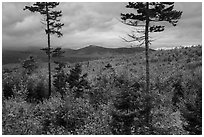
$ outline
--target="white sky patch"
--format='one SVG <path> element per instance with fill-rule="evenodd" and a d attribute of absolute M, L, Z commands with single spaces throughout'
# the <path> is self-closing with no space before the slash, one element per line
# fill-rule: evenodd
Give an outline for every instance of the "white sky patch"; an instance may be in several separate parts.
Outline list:
<path fill-rule="evenodd" d="M 35 16 L 29 16 L 25 18 L 24 19 L 24 20 L 20 22 L 17 22 L 14 27 L 13 30 L 13 31 L 22 32 L 26 32 L 24 33 L 28 32 L 33 31 L 40 28 L 41 24 L 39 21 L 39 17 Z M 31 25 L 32 23 L 32 27 Z"/>

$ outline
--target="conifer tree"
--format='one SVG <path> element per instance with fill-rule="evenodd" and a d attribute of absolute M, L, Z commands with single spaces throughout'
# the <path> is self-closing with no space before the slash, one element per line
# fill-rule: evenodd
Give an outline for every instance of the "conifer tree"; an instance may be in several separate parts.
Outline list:
<path fill-rule="evenodd" d="M 75 92 L 75 97 L 77 98 L 82 97 L 85 89 L 89 89 L 90 87 L 88 81 L 86 80 L 87 74 L 88 73 L 82 74 L 82 65 L 78 63 L 76 63 L 74 67 L 70 70 L 70 73 L 67 79 L 67 83 L 69 83 L 69 88 Z"/>
<path fill-rule="evenodd" d="M 62 11 L 57 11 L 52 9 L 56 8 L 59 4 L 59 2 L 37 2 L 30 6 L 25 6 L 24 10 L 28 10 L 32 12 L 37 12 L 44 16 L 46 18 L 41 22 L 46 25 L 46 29 L 45 30 L 47 36 L 48 46 L 46 46 L 48 47 L 41 49 L 45 51 L 48 57 L 48 63 L 49 81 L 49 85 L 48 83 L 49 89 L 49 97 L 51 94 L 51 58 L 53 49 L 51 47 L 51 42 L 50 40 L 51 34 L 55 34 L 59 37 L 63 36 L 62 35 L 62 33 L 60 31 L 62 27 L 65 24 L 61 23 L 60 22 L 59 16 L 60 18 L 62 15 Z"/>
<path fill-rule="evenodd" d="M 137 12 L 136 14 L 132 13 L 127 13 L 125 14 L 121 13 L 121 18 L 123 23 L 128 25 L 131 26 L 136 27 L 136 31 L 133 31 L 133 34 L 129 34 L 127 35 L 131 38 L 130 40 L 124 39 L 127 42 L 135 42 L 135 41 L 139 42 L 139 46 L 145 44 L 145 49 L 146 49 L 145 53 L 146 57 L 146 91 L 148 94 L 149 90 L 149 45 L 151 41 L 150 39 L 149 41 L 149 32 L 159 32 L 164 31 L 165 26 L 161 24 L 160 26 L 157 22 L 168 22 L 174 26 L 176 26 L 178 22 L 178 21 L 181 17 L 182 13 L 182 11 L 178 11 L 174 10 L 174 2 L 129 2 L 126 6 L 126 8 L 128 8 L 136 10 Z"/>
<path fill-rule="evenodd" d="M 150 99 L 151 101 L 150 88 L 149 67 L 149 45 L 152 40 L 149 39 L 149 33 L 152 32 L 160 32 L 164 31 L 165 26 L 161 23 L 164 22 L 168 22 L 174 26 L 176 26 L 178 22 L 178 21 L 181 17 L 182 13 L 182 11 L 178 11 L 174 10 L 174 2 L 129 2 L 126 6 L 126 8 L 128 8 L 132 9 L 136 11 L 136 13 L 121 13 L 122 24 L 123 23 L 130 26 L 131 26 L 135 28 L 136 29 L 132 31 L 132 34 L 128 34 L 129 39 L 122 38 L 127 42 L 139 42 L 138 46 L 145 44 L 146 70 L 146 94 L 147 94 L 145 103 L 149 104 L 149 108 L 147 105 L 148 111 L 148 113 L 146 110 L 146 124 L 151 123 L 151 119 L 150 115 L 151 107 L 150 109 L 151 104 Z"/>
<path fill-rule="evenodd" d="M 33 73 L 32 72 L 36 69 L 37 69 L 37 63 L 33 56 L 30 56 L 30 57 L 22 62 L 22 67 L 25 69 L 25 73 L 29 75 Z"/>
<path fill-rule="evenodd" d="M 53 51 L 52 57 L 54 58 L 58 58 L 59 59 L 54 61 L 54 62 L 57 66 L 55 68 L 56 73 L 53 76 L 53 84 L 57 92 L 59 92 L 61 95 L 62 100 L 64 97 L 66 85 L 67 74 L 64 70 L 66 66 L 66 63 L 62 61 L 63 53 L 64 55 L 65 51 L 62 51 L 60 47 L 59 47 L 57 48 Z"/>

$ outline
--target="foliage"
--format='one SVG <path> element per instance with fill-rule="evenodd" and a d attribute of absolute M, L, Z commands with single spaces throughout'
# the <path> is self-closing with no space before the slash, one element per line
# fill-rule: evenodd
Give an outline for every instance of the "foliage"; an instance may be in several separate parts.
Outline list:
<path fill-rule="evenodd" d="M 148 124 L 149 124 L 150 114 L 147 114 L 151 111 L 149 109 L 153 108 L 148 100 L 148 95 L 143 92 L 144 88 L 140 83 L 136 82 L 132 82 L 127 79 L 126 79 L 122 76 L 119 77 L 115 79 L 115 84 L 117 92 L 113 100 L 114 108 L 115 108 L 112 112 L 112 118 L 111 127 L 113 134 L 118 134 L 129 135 L 134 133 L 135 134 L 148 134 L 147 132 L 139 131 L 140 128 L 144 128 L 146 125 L 146 128 L 150 128 Z"/>
<path fill-rule="evenodd" d="M 174 7 L 174 2 L 169 3 L 165 2 L 129 2 L 126 6 L 126 8 L 135 9 L 137 12 L 137 14 L 131 13 L 127 13 L 125 14 L 121 13 L 121 18 L 124 22 L 122 23 L 124 23 L 131 26 L 140 27 L 144 27 L 143 23 L 148 23 L 144 21 L 157 22 L 166 21 L 173 25 L 174 26 L 176 26 L 182 14 L 182 12 L 181 11 L 177 11 L 173 9 Z M 159 32 L 163 31 L 165 26 L 152 24 L 154 25 L 149 26 L 149 32 Z M 128 36 L 136 41 L 141 41 L 145 38 L 143 37 L 135 37 L 137 36 L 133 34 Z M 139 30 L 136 32 L 144 32 L 140 30 Z"/>
<path fill-rule="evenodd" d="M 25 70 L 25 73 L 29 75 L 30 74 L 37 68 L 37 63 L 32 55 L 31 57 L 30 55 L 29 59 L 27 59 L 22 62 L 22 66 Z"/>
<path fill-rule="evenodd" d="M 57 93 L 58 91 L 61 95 L 63 99 L 64 97 L 66 86 L 66 84 L 68 75 L 67 72 L 66 74 L 64 70 L 66 66 L 66 63 L 61 61 L 54 61 L 54 62 L 57 66 L 56 68 L 55 66 L 56 74 L 52 77 L 54 77 L 53 85 L 55 86 Z M 52 53 L 52 57 L 54 57 L 60 59 L 62 56 L 63 58 L 63 55 L 61 55 L 65 53 L 66 52 L 61 50 L 63 49 L 59 48 L 56 48 Z"/>
<path fill-rule="evenodd" d="M 59 16 L 60 18 L 62 15 L 62 11 L 57 11 L 52 9 L 56 8 L 59 4 L 59 2 L 37 2 L 32 5 L 34 6 L 25 6 L 24 10 L 28 10 L 32 12 L 38 12 L 46 18 L 42 21 L 42 23 L 47 26 L 46 27 L 45 31 L 48 37 L 47 38 L 48 44 L 47 48 L 44 48 L 40 50 L 44 50 L 48 57 L 48 66 L 49 80 L 48 85 L 49 97 L 51 94 L 51 59 L 51 55 L 52 53 L 54 57 L 57 53 L 60 53 L 61 48 L 57 48 L 54 50 L 52 50 L 50 43 L 50 36 L 51 34 L 55 34 L 59 37 L 63 36 L 62 35 L 62 33 L 60 31 L 62 27 L 64 24 L 60 22 Z"/>
<path fill-rule="evenodd" d="M 28 77 L 26 86 L 27 91 L 26 95 L 27 93 L 26 101 L 31 102 L 36 102 L 43 101 L 44 98 L 48 98 L 46 79 L 44 77 L 36 75 L 31 75 L 33 76 Z"/>
<path fill-rule="evenodd" d="M 82 97 L 84 92 L 84 90 L 89 89 L 89 85 L 87 79 L 86 81 L 87 74 L 88 73 L 86 73 L 82 75 L 82 72 L 81 65 L 77 63 L 70 71 L 70 73 L 67 79 L 67 83 L 69 84 L 69 88 L 74 91 L 75 95 L 75 97 Z"/>
<path fill-rule="evenodd" d="M 90 86 L 91 88 L 88 93 L 89 94 L 90 102 L 96 110 L 102 105 L 107 105 L 113 96 L 112 95 L 112 91 L 114 82 L 115 74 L 115 70 L 111 67 L 110 63 L 108 68 L 106 64 L 104 71 L 103 72 L 103 73 L 96 76 Z"/>
<path fill-rule="evenodd" d="M 2 134 L 7 135 L 22 135 L 41 134 L 41 125 L 39 121 L 37 116 L 36 118 L 33 112 L 32 104 L 29 104 L 24 101 L 21 100 L 19 101 L 15 99 L 11 99 L 9 100 L 4 100 L 2 104 L 3 104 L 2 117 L 2 126 L 3 126 L 2 130 Z"/>
<path fill-rule="evenodd" d="M 15 83 L 11 80 L 13 79 L 7 75 L 7 77 L 4 73 L 2 85 L 3 89 L 2 92 L 3 90 L 3 97 L 7 98 L 7 99 L 13 96 L 13 94 L 14 94 L 12 90 L 14 86 Z"/>
<path fill-rule="evenodd" d="M 5 97 L 7 99 L 11 98 L 17 95 L 21 91 L 25 90 L 25 86 L 24 79 L 20 76 L 22 76 L 22 72 L 18 72 L 20 71 L 16 72 L 11 71 L 9 72 L 4 72 L 3 75 L 3 79 L 2 83 L 3 91 L 2 89 L 3 93 L 3 97 Z"/>
<path fill-rule="evenodd" d="M 127 42 L 139 42 L 138 46 L 145 44 L 145 48 L 146 68 L 146 92 L 149 93 L 150 89 L 150 77 L 149 50 L 149 45 L 153 41 L 149 39 L 149 33 L 152 32 L 160 32 L 164 31 L 165 26 L 163 25 L 159 25 L 156 23 L 165 21 L 168 22 L 174 26 L 176 26 L 178 22 L 178 21 L 181 17 L 182 13 L 183 12 L 174 10 L 174 2 L 129 2 L 126 6 L 126 8 L 128 8 L 136 10 L 136 14 L 132 13 L 127 13 L 125 14 L 121 13 L 121 18 L 123 23 L 130 26 L 136 27 L 136 29 L 132 31 L 132 34 L 128 34 L 131 40 L 126 40 L 128 39 L 122 38 Z"/>
<path fill-rule="evenodd" d="M 44 134 L 49 135 L 85 135 L 89 134 L 94 135 L 127 134 L 142 135 L 146 134 L 157 135 L 174 135 L 197 134 L 202 134 L 202 65 L 198 65 L 201 60 L 200 48 L 201 47 L 191 47 L 187 48 L 181 48 L 169 50 L 161 50 L 153 52 L 149 55 L 158 57 L 158 61 L 152 62 L 150 72 L 150 94 L 146 94 L 145 89 L 145 75 L 143 55 L 142 54 L 92 61 L 87 69 L 86 65 L 78 64 L 70 68 L 57 66 L 59 72 L 56 71 L 56 75 L 55 79 L 59 78 L 58 84 L 53 81 L 56 85 L 55 90 L 61 83 L 63 88 L 63 99 L 60 92 L 54 92 L 48 99 L 47 82 L 46 68 L 39 69 L 28 75 L 23 75 L 24 69 L 22 68 L 5 70 L 3 65 L 2 88 L 3 86 L 2 111 L 2 133 L 5 135 L 40 135 Z M 80 90 L 81 96 L 76 96 L 78 87 Z M 188 66 L 193 62 L 198 64 L 193 67 Z M 165 59 L 169 57 L 173 58 L 171 62 Z M 83 72 L 87 72 L 87 76 L 83 77 Z M 186 61 L 189 56 L 190 61 Z M 106 64 L 110 64 L 108 68 Z"/>
<path fill-rule="evenodd" d="M 85 121 L 85 125 L 81 128 L 78 130 L 80 135 L 112 135 L 112 133 L 109 125 L 111 117 L 111 115 L 109 114 L 111 110 L 111 106 L 113 105 L 109 104 L 106 104 L 108 105 L 102 105 L 96 110 L 98 111 L 92 111 L 92 114 L 88 116 L 86 120 Z"/>
<path fill-rule="evenodd" d="M 88 73 L 82 74 L 82 70 L 81 65 L 77 63 L 74 67 L 70 69 L 68 73 L 65 72 L 66 67 L 65 64 L 66 63 L 59 62 L 55 62 L 58 66 L 55 68 L 56 72 L 55 76 L 54 74 L 54 79 L 53 84 L 55 87 L 57 92 L 61 92 L 60 93 L 62 97 L 67 93 L 65 93 L 68 87 L 71 91 L 75 92 L 74 93 L 76 98 L 81 97 L 82 97 L 85 91 L 85 90 L 90 89 L 90 87 L 88 81 L 86 80 L 87 74 Z"/>
<path fill-rule="evenodd" d="M 60 93 L 62 97 L 62 99 L 65 93 L 66 85 L 68 76 L 67 72 L 66 74 L 64 70 L 65 66 L 65 63 L 59 62 L 55 62 L 57 65 L 56 69 L 55 67 L 56 73 L 53 77 L 54 77 L 54 79 L 53 84 L 56 89 L 56 91 Z"/>
<path fill-rule="evenodd" d="M 197 69 L 197 73 L 193 72 L 191 75 L 191 78 L 189 75 L 186 79 L 187 83 L 186 84 L 186 94 L 184 98 L 184 102 L 181 108 L 181 111 L 183 116 L 187 123 L 188 124 L 184 125 L 184 129 L 188 131 L 190 135 L 201 135 L 202 133 L 202 75 L 201 70 Z"/>
<path fill-rule="evenodd" d="M 62 15 L 62 11 L 52 11 L 52 9 L 56 8 L 59 4 L 59 2 L 37 2 L 32 5 L 34 6 L 25 6 L 24 10 L 28 10 L 32 12 L 39 12 L 40 14 L 45 16 L 47 18 L 44 21 L 44 23 L 50 27 L 46 29 L 45 30 L 46 34 L 57 34 L 59 38 L 61 35 L 62 37 L 62 33 L 60 31 L 61 27 L 65 24 L 60 23 L 59 17 L 63 16 Z"/>

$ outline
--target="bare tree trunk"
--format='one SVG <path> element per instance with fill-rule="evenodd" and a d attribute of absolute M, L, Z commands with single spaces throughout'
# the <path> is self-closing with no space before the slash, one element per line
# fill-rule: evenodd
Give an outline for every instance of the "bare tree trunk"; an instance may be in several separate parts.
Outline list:
<path fill-rule="evenodd" d="M 146 92 L 149 93 L 149 44 L 148 46 L 149 43 L 148 36 L 149 38 L 148 34 L 149 22 L 149 18 L 148 12 L 146 18 L 145 31 L 145 45 L 146 53 L 145 51 L 146 59 Z M 149 8 L 149 3 L 147 1 L 146 6 L 146 7 L 147 13 Z"/>
<path fill-rule="evenodd" d="M 51 64 L 50 50 L 50 35 L 49 20 L 49 15 L 48 10 L 49 12 L 48 8 L 47 3 L 46 1 L 46 12 L 47 20 L 46 18 L 47 24 L 47 28 L 48 34 L 47 32 L 48 38 L 48 68 L 49 76 L 48 91 L 48 98 L 51 94 L 51 66 L 50 62 Z"/>
<path fill-rule="evenodd" d="M 149 126 L 151 126 L 150 122 L 151 122 L 150 114 L 151 110 L 150 97 L 150 89 L 149 85 L 150 87 L 149 71 L 149 42 L 148 38 L 150 37 L 148 35 L 149 31 L 148 33 L 149 29 L 148 31 L 149 27 L 149 14 L 148 12 L 149 8 L 149 4 L 150 3 L 146 2 L 146 13 L 147 11 L 146 17 L 145 32 L 145 46 L 146 52 L 145 50 L 146 60 L 146 95 L 147 93 L 146 102 L 146 108 L 147 106 L 146 111 L 147 109 L 146 114 L 146 124 Z"/>

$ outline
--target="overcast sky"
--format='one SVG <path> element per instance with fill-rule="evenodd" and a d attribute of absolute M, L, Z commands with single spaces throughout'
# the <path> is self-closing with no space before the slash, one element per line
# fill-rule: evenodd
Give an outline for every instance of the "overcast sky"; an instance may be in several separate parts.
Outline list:
<path fill-rule="evenodd" d="M 75 3 L 66 2 L 68 3 L 60 3 L 57 9 L 62 10 L 63 14 L 61 22 L 65 24 L 62 30 L 64 37 L 58 38 L 52 34 L 52 38 L 51 45 L 54 47 L 73 48 L 77 48 L 84 47 L 90 45 L 96 45 L 106 47 L 126 47 L 130 46 L 130 43 L 127 43 L 122 40 L 121 37 L 126 37 L 127 33 L 131 32 L 131 28 L 125 25 L 120 22 L 120 13 L 125 13 L 128 11 L 125 7 L 126 3 L 104 3 L 106 2 L 100 3 L 85 3 L 79 2 Z M 44 18 L 37 13 L 32 13 L 28 11 L 23 11 L 24 5 L 32 5 L 33 3 L 22 3 L 2 2 L 2 44 L 4 49 L 10 47 L 14 48 L 23 47 L 38 47 L 36 46 L 46 47 L 47 43 L 46 37 L 43 24 L 40 23 L 40 20 Z M 158 33 L 152 35 L 155 40 L 150 47 L 156 49 L 156 48 L 178 46 L 183 45 L 202 44 L 202 3 L 194 3 L 175 3 L 175 9 L 183 11 L 182 17 L 179 21 L 178 25 L 174 27 L 168 24 L 164 32 Z"/>

